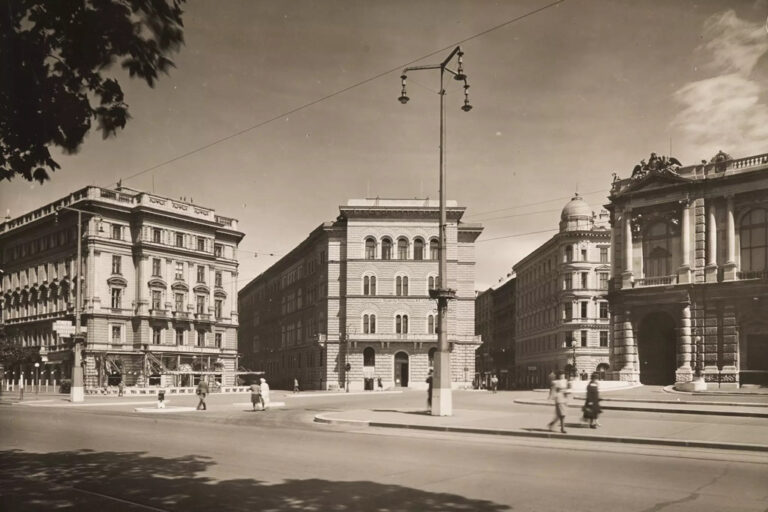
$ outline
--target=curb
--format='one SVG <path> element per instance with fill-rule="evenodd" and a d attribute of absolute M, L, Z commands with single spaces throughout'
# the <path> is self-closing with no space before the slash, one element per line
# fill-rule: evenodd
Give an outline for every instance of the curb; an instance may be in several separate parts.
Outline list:
<path fill-rule="evenodd" d="M 321 414 L 314 416 L 314 422 L 325 424 L 343 424 L 369 427 L 394 428 L 469 434 L 481 434 L 502 436 L 551 439 L 606 442 L 620 444 L 632 444 L 695 448 L 764 452 L 768 453 L 768 445 L 761 445 L 742 443 L 727 443 L 703 441 L 678 440 L 659 438 L 624 437 L 596 435 L 566 434 L 506 429 L 490 429 L 454 426 L 435 426 L 348 419 L 328 418 Z"/>
<path fill-rule="evenodd" d="M 378 391 L 346 392 L 322 392 L 307 394 L 301 394 L 301 392 L 294 394 L 287 394 L 283 399 L 294 398 L 314 398 L 334 396 L 351 396 L 368 395 L 366 396 L 375 395 L 400 394 L 404 391 L 388 390 L 386 391 Z"/>
<path fill-rule="evenodd" d="M 662 391 L 669 394 L 682 394 L 687 395 L 710 396 L 768 396 L 768 393 L 749 393 L 729 391 L 683 391 L 674 389 L 674 385 L 663 386 Z"/>
<path fill-rule="evenodd" d="M 683 409 L 660 408 L 650 407 L 641 407 L 606 405 L 601 404 L 601 409 L 608 410 L 642 412 L 676 414 L 711 415 L 733 417 L 768 418 L 768 412 L 719 411 L 705 410 Z M 554 405 L 548 402 L 544 403 L 532 400 L 516 399 L 514 403 L 526 405 L 545 406 L 550 406 Z M 581 404 L 569 404 L 568 408 L 581 408 Z"/>

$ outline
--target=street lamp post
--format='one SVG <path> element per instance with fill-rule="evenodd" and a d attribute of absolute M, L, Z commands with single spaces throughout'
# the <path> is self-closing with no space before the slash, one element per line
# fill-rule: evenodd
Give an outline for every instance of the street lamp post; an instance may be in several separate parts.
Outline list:
<path fill-rule="evenodd" d="M 34 365 L 35 369 L 35 392 L 36 396 L 39 395 L 39 369 L 40 363 L 36 361 Z"/>
<path fill-rule="evenodd" d="M 410 99 L 406 94 L 407 72 L 440 69 L 440 89 L 439 178 L 439 257 L 438 288 L 430 291 L 430 296 L 438 301 L 438 344 L 435 361 L 431 414 L 439 416 L 452 416 L 452 398 L 450 352 L 447 335 L 448 327 L 448 301 L 455 298 L 455 290 L 448 288 L 447 267 L 447 246 L 446 199 L 444 161 L 445 129 L 445 116 L 444 99 L 446 92 L 444 86 L 444 76 L 447 71 L 455 80 L 463 82 L 464 94 L 464 103 L 461 109 L 468 113 L 472 108 L 468 99 L 468 90 L 467 77 L 463 70 L 463 52 L 459 45 L 440 64 L 406 67 L 401 74 L 402 91 L 398 100 L 405 105 Z M 446 67 L 456 56 L 458 67 L 456 71 Z"/>

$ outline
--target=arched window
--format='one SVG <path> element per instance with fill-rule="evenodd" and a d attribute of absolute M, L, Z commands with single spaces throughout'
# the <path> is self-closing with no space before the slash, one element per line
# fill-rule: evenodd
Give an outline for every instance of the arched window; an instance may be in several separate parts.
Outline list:
<path fill-rule="evenodd" d="M 372 296 L 376 295 L 376 276 L 370 275 L 366 275 L 363 279 L 363 294 L 367 296 Z"/>
<path fill-rule="evenodd" d="M 370 260 L 375 259 L 376 253 L 376 241 L 373 237 L 369 237 L 365 239 L 365 259 Z"/>
<path fill-rule="evenodd" d="M 435 260 L 439 259 L 439 243 L 437 239 L 431 239 L 429 244 L 430 250 L 430 259 Z"/>
<path fill-rule="evenodd" d="M 428 290 L 433 290 L 437 289 L 438 280 L 436 276 L 429 275 L 428 280 Z"/>
<path fill-rule="evenodd" d="M 434 357 L 437 350 L 437 348 L 433 347 L 429 349 L 428 353 L 429 365 L 431 369 L 434 365 Z"/>
<path fill-rule="evenodd" d="M 404 315 L 398 314 L 395 319 L 396 334 L 408 334 L 408 315 Z"/>
<path fill-rule="evenodd" d="M 396 276 L 396 296 L 408 296 L 408 276 Z"/>
<path fill-rule="evenodd" d="M 742 219 L 740 227 L 740 242 L 741 264 L 740 269 L 744 272 L 756 272 L 768 270 L 768 212 L 766 209 L 756 208 L 746 214 Z"/>
<path fill-rule="evenodd" d="M 392 259 L 392 241 L 388 238 L 383 238 L 381 245 L 381 259 L 388 260 Z"/>
<path fill-rule="evenodd" d="M 375 366 L 375 350 L 371 347 L 366 347 L 363 352 L 364 363 L 362 364 L 365 366 Z"/>
<path fill-rule="evenodd" d="M 363 330 L 364 334 L 372 334 L 376 333 L 376 318 L 375 314 L 365 314 L 363 317 Z"/>
<path fill-rule="evenodd" d="M 429 314 L 427 318 L 427 333 L 430 334 L 435 334 L 435 328 L 436 320 L 435 315 L 431 314 Z"/>
<path fill-rule="evenodd" d="M 673 236 L 671 232 L 669 224 L 665 222 L 656 222 L 649 227 L 643 239 L 644 251 L 644 275 L 647 277 L 656 277 L 667 276 L 672 273 L 671 250 L 671 240 Z"/>
<path fill-rule="evenodd" d="M 399 237 L 397 241 L 397 259 L 404 260 L 408 259 L 408 254 L 409 244 L 407 239 L 403 237 Z"/>
<path fill-rule="evenodd" d="M 420 238 L 414 239 L 414 260 L 424 260 L 424 241 Z"/>

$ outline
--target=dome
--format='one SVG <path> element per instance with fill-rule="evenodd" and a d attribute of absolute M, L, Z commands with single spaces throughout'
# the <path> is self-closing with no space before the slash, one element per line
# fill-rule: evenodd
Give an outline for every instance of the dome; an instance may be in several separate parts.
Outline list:
<path fill-rule="evenodd" d="M 576 217 L 584 217 L 591 218 L 593 214 L 590 206 L 577 192 L 574 197 L 566 204 L 562 211 L 561 216 L 561 221 L 567 221 L 571 218 Z"/>

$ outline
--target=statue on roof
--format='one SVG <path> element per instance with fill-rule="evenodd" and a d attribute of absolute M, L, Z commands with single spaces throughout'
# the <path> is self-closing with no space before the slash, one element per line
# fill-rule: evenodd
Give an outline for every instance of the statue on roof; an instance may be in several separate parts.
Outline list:
<path fill-rule="evenodd" d="M 675 172 L 681 165 L 680 161 L 673 157 L 668 157 L 664 155 L 660 156 L 652 152 L 647 163 L 645 160 L 641 160 L 634 168 L 631 177 L 634 179 L 643 177 L 650 173 L 667 172 Z"/>

